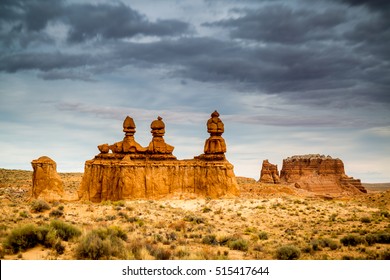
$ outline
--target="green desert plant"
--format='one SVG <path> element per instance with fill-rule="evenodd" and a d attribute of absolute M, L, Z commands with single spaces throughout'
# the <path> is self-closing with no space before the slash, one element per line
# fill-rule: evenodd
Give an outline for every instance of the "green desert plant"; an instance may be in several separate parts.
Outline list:
<path fill-rule="evenodd" d="M 123 230 L 118 227 L 112 227 L 108 228 L 101 228 L 93 230 L 86 235 L 80 242 L 76 249 L 75 257 L 78 259 L 102 260 L 107 259 L 126 259 L 127 253 L 124 245 L 124 241 L 127 240 L 127 236 Z"/>
<path fill-rule="evenodd" d="M 67 241 L 74 237 L 81 235 L 80 230 L 73 226 L 64 222 L 56 220 L 53 220 L 49 226 L 45 225 L 41 226 L 37 226 L 33 224 L 30 224 L 18 227 L 12 230 L 10 234 L 7 237 L 4 242 L 4 247 L 9 250 L 13 253 L 17 253 L 36 246 L 39 244 L 49 248 L 54 248 L 58 252 L 63 252 L 61 241 Z"/>
<path fill-rule="evenodd" d="M 31 207 L 31 211 L 37 213 L 42 212 L 51 208 L 49 204 L 46 201 L 39 199 L 32 201 L 30 207 Z"/>
<path fill-rule="evenodd" d="M 53 220 L 50 224 L 50 228 L 54 229 L 55 230 L 58 237 L 65 241 L 67 241 L 75 237 L 77 237 L 81 235 L 81 231 L 79 229 L 72 225 L 64 222 L 60 220 Z"/>
<path fill-rule="evenodd" d="M 276 258 L 280 260 L 292 260 L 299 259 L 300 255 L 300 249 L 293 245 L 283 245 L 276 250 Z"/>
<path fill-rule="evenodd" d="M 351 234 L 347 235 L 340 239 L 340 242 L 345 246 L 356 246 L 365 242 L 364 238 L 360 236 Z"/>
<path fill-rule="evenodd" d="M 19 251 L 23 251 L 27 249 L 32 248 L 39 244 L 43 244 L 47 233 L 49 230 L 43 227 L 38 227 L 32 224 L 28 224 L 14 229 L 11 232 L 7 237 L 4 243 L 4 247 L 11 250 L 13 254 L 14 253 L 18 253 Z"/>

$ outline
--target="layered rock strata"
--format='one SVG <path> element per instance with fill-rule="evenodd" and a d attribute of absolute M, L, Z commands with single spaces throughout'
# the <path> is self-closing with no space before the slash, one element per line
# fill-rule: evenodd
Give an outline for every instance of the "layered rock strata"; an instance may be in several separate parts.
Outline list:
<path fill-rule="evenodd" d="M 117 160 L 97 159 L 86 161 L 84 174 L 79 193 L 79 198 L 96 202 L 107 200 L 146 199 L 157 199 L 171 196 L 184 197 L 209 197 L 214 198 L 234 196 L 239 195 L 238 188 L 232 165 L 226 161 L 176 160 L 168 160 L 162 161 L 151 160 L 127 159 Z"/>
<path fill-rule="evenodd" d="M 214 111 L 214 119 L 218 132 L 214 132 L 214 125 L 211 133 L 208 125 L 209 133 L 213 135 L 206 141 L 205 153 L 191 160 L 179 160 L 172 154 L 174 147 L 166 143 L 163 138 L 165 131 L 165 125 L 160 116 L 151 125 L 152 140 L 145 149 L 134 140 L 135 124 L 133 118 L 127 117 L 123 124 L 125 134 L 125 139 L 112 145 L 104 144 L 98 146 L 100 153 L 94 159 L 86 161 L 84 173 L 80 188 L 78 192 L 79 198 L 96 202 L 107 200 L 138 199 L 155 199 L 174 196 L 183 197 L 209 197 L 214 198 L 234 196 L 240 195 L 233 170 L 233 166 L 225 159 L 226 145 L 221 135 L 223 131 L 223 122 L 215 115 L 219 113 Z"/>
<path fill-rule="evenodd" d="M 278 170 L 277 165 L 276 165 L 269 163 L 268 159 L 267 159 L 263 161 L 260 176 L 260 180 L 258 180 L 262 183 L 273 184 L 279 184 L 280 182 L 279 174 Z"/>
<path fill-rule="evenodd" d="M 283 164 L 280 177 L 282 183 L 294 183 L 297 188 L 301 188 L 313 192 L 327 194 L 340 194 L 346 192 L 350 192 L 357 193 L 361 192 L 366 193 L 366 189 L 362 185 L 360 180 L 349 177 L 345 174 L 344 165 L 340 159 L 317 154 L 313 155 L 293 156 L 283 160 Z"/>
<path fill-rule="evenodd" d="M 31 162 L 33 168 L 32 183 L 32 196 L 35 198 L 39 198 L 44 199 L 48 201 L 59 200 L 63 198 L 64 194 L 63 182 L 62 181 L 56 170 L 56 162 L 47 156 L 43 156 Z"/>

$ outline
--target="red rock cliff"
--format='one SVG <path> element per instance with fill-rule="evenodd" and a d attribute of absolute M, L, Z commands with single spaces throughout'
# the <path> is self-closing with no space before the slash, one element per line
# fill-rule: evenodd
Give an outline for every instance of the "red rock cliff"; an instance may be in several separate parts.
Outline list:
<path fill-rule="evenodd" d="M 293 156 L 283 160 L 283 164 L 280 176 L 281 182 L 290 183 L 294 183 L 296 187 L 314 192 L 328 194 L 340 194 L 349 192 L 356 193 L 362 192 L 365 193 L 367 192 L 360 182 L 360 180 L 349 177 L 345 174 L 343 162 L 339 159 L 328 156 L 321 155 L 315 154 L 317 155 L 309 155 Z"/>

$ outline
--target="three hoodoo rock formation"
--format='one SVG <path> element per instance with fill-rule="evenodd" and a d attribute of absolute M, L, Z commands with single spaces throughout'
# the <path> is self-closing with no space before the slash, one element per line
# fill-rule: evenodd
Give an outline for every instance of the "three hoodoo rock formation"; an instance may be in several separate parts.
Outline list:
<path fill-rule="evenodd" d="M 94 159 L 86 161 L 84 174 L 78 194 L 80 199 L 90 200 L 96 202 L 107 200 L 136 199 L 151 199 L 176 196 L 185 197 L 208 197 L 215 198 L 239 195 L 239 191 L 232 165 L 225 159 L 226 145 L 225 141 L 221 136 L 224 131 L 224 126 L 215 110 L 206 124 L 211 137 L 205 142 L 204 154 L 196 157 L 192 160 L 177 160 L 173 153 L 174 147 L 166 143 L 163 137 L 165 133 L 165 124 L 160 116 L 151 123 L 152 140 L 147 147 L 143 147 L 135 141 L 134 135 L 136 126 L 134 120 L 128 116 L 123 123 L 123 129 L 125 136 L 123 140 L 112 145 L 104 144 L 98 146 L 100 153 Z"/>
<path fill-rule="evenodd" d="M 280 182 L 283 183 L 294 184 L 294 186 L 311 192 L 334 195 L 332 194 L 353 193 L 366 193 L 367 191 L 362 185 L 359 179 L 355 179 L 346 175 L 343 162 L 339 159 L 317 154 L 308 154 L 310 155 L 293 156 L 283 160 L 283 165 L 280 174 Z M 272 183 L 270 173 L 278 171 L 266 161 L 263 165 L 260 182 Z"/>

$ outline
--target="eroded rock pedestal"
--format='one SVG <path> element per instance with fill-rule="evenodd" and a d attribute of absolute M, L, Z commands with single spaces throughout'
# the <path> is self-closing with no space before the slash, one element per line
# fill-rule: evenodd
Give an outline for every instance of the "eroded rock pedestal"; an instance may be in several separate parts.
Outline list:
<path fill-rule="evenodd" d="M 340 159 L 316 154 L 316 155 L 293 156 L 283 160 L 283 164 L 280 176 L 281 182 L 288 183 L 294 183 L 295 187 L 318 193 L 329 194 L 341 194 L 345 192 L 359 193 L 360 192 L 366 193 L 367 191 L 362 185 L 359 179 L 355 179 L 346 175 L 344 169 L 344 164 Z"/>
<path fill-rule="evenodd" d="M 208 150 L 208 155 L 202 155 L 191 160 L 177 160 L 173 153 L 174 147 L 166 143 L 163 138 L 165 131 L 165 125 L 160 116 L 151 125 L 152 140 L 146 149 L 142 147 L 134 140 L 135 126 L 134 121 L 128 116 L 123 124 L 126 135 L 123 141 L 112 145 L 104 144 L 98 146 L 101 153 L 85 163 L 85 169 L 81 185 L 78 194 L 80 199 L 96 202 L 107 200 L 144 199 L 155 199 L 167 197 L 189 198 L 196 197 L 207 197 L 214 198 L 236 196 L 240 194 L 232 166 L 225 158 L 224 153 L 220 148 L 214 151 Z M 132 137 L 130 142 L 127 137 Z"/>
<path fill-rule="evenodd" d="M 63 198 L 64 194 L 63 182 L 62 181 L 56 170 L 56 162 L 47 156 L 43 156 L 31 162 L 33 168 L 32 189 L 32 196 L 35 198 L 39 198 L 43 199 L 47 201 L 59 200 Z"/>
<path fill-rule="evenodd" d="M 260 177 L 260 180 L 258 180 L 262 183 L 275 184 L 279 184 L 280 182 L 279 174 L 278 170 L 277 165 L 271 164 L 267 159 L 263 161 L 262 166 Z"/>

